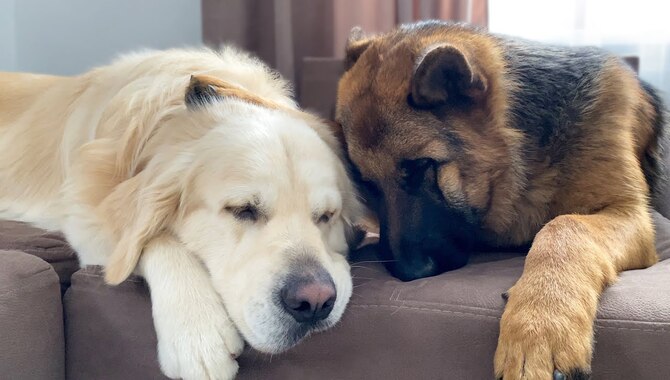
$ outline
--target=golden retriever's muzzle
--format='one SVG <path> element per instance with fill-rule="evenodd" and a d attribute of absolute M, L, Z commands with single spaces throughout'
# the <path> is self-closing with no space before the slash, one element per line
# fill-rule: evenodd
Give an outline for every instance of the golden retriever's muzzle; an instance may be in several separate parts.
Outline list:
<path fill-rule="evenodd" d="M 335 304 L 337 296 L 335 285 L 331 276 L 323 266 L 311 257 L 301 257 L 294 260 L 290 267 L 290 271 L 284 280 L 278 295 L 279 302 L 283 309 L 287 313 L 300 325 L 302 330 L 314 327 L 329 316 Z"/>
<path fill-rule="evenodd" d="M 331 276 L 322 268 L 318 268 L 313 274 L 293 276 L 289 279 L 280 292 L 281 303 L 285 311 L 291 315 L 298 323 L 313 323 L 327 318 L 331 311 L 335 303 L 337 294 Z"/>

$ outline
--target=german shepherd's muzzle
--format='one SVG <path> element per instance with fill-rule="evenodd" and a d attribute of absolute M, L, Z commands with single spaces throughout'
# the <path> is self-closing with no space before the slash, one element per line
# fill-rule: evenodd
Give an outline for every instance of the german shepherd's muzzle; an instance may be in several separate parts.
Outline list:
<path fill-rule="evenodd" d="M 403 162 L 403 169 L 407 174 L 397 186 L 389 186 L 383 190 L 383 194 L 376 207 L 380 225 L 380 250 L 382 258 L 388 269 L 394 276 L 404 281 L 431 276 L 462 267 L 467 263 L 469 254 L 473 248 L 477 228 L 476 213 L 471 210 L 457 207 L 446 202 L 436 183 L 437 163 L 429 158 Z"/>

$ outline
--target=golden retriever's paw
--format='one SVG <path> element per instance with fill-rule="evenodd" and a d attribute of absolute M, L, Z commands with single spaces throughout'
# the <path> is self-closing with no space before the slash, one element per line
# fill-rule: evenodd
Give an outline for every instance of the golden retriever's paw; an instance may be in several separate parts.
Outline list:
<path fill-rule="evenodd" d="M 238 365 L 236 358 L 242 353 L 244 346 L 244 341 L 228 317 L 224 310 L 220 310 L 218 314 L 205 313 L 206 318 L 184 318 L 181 323 L 174 323 L 175 315 L 165 317 L 174 319 L 166 324 L 167 329 L 159 329 L 159 321 L 155 320 L 158 336 L 158 353 L 161 369 L 166 376 L 177 379 L 192 380 L 206 379 L 211 380 L 225 380 L 234 378 L 238 370 Z M 184 317 L 188 317 L 193 310 L 184 310 Z"/>
<path fill-rule="evenodd" d="M 525 299 L 517 301 L 514 296 L 510 296 L 507 307 L 501 319 L 500 335 L 494 361 L 495 379 L 512 380 L 578 380 L 590 378 L 590 366 L 592 354 L 592 339 L 593 333 L 592 320 L 583 311 L 571 310 L 557 311 L 551 308 L 547 308 L 546 303 L 532 303 Z M 543 304 L 545 309 L 539 306 L 530 305 Z"/>

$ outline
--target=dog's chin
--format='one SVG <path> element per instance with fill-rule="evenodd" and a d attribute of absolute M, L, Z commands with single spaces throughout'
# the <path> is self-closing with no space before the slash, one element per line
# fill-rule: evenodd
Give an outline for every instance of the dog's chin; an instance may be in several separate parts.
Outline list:
<path fill-rule="evenodd" d="M 295 346 L 308 336 L 313 333 L 324 331 L 332 327 L 336 322 L 329 319 L 309 324 L 302 324 L 294 322 L 282 321 L 283 328 L 275 330 L 275 332 L 268 334 L 253 333 L 248 335 L 243 332 L 242 333 L 251 347 L 258 351 L 269 354 L 277 354 L 290 349 Z"/>

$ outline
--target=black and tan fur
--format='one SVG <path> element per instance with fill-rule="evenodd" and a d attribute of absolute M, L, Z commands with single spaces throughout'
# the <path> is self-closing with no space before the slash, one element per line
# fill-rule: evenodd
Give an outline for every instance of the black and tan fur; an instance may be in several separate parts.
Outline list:
<path fill-rule="evenodd" d="M 663 111 L 659 97 L 620 60 L 599 49 L 552 47 L 494 35 L 463 25 L 438 22 L 425 22 L 402 27 L 382 36 L 366 37 L 353 30 L 347 49 L 347 69 L 339 83 L 337 119 L 342 126 L 350 159 L 358 171 L 360 182 L 380 220 L 381 247 L 392 273 L 405 280 L 437 274 L 466 264 L 470 252 L 485 247 L 530 246 L 522 278 L 510 289 L 495 358 L 495 376 L 506 379 L 550 379 L 556 370 L 576 379 L 589 374 L 593 339 L 593 323 L 600 294 L 623 270 L 646 267 L 655 263 L 654 232 L 649 210 L 651 191 L 661 186 Z"/>

